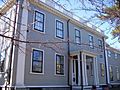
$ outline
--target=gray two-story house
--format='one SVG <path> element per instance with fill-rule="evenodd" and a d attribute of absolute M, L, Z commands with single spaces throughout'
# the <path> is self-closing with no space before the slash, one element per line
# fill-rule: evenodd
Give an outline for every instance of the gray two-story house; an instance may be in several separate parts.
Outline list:
<path fill-rule="evenodd" d="M 107 62 L 108 62 L 107 57 L 105 40 L 107 37 L 103 33 L 103 32 L 92 26 L 85 23 L 78 17 L 77 17 L 52 0 L 9 0 L 9 2 L 4 5 L 0 12 L 1 14 L 0 18 L 7 18 L 12 24 L 6 23 L 10 27 L 9 30 L 13 33 L 8 32 L 5 34 L 1 33 L 0 36 L 7 40 L 3 42 L 9 41 L 9 44 L 4 47 L 3 49 L 7 48 L 8 53 L 3 55 L 5 57 L 4 62 L 4 68 L 1 74 L 0 83 L 1 87 L 6 88 L 10 88 L 20 90 L 57 90 L 55 89 L 63 90 L 67 90 L 74 89 L 74 90 L 82 88 L 86 89 L 86 88 L 90 89 L 94 85 L 99 86 L 108 84 L 109 80 L 109 76 L 108 66 Z M 7 16 L 7 12 L 14 11 L 10 15 L 12 17 Z M 5 30 L 7 29 L 3 29 L 3 31 Z M 10 18 L 13 17 L 13 19 Z"/>
<path fill-rule="evenodd" d="M 109 84 L 114 85 L 119 85 L 120 81 L 120 60 L 119 62 L 120 58 L 120 51 L 116 49 L 111 47 L 108 45 L 106 46 L 107 54 L 108 67 L 109 77 L 108 75 L 109 80 Z"/>

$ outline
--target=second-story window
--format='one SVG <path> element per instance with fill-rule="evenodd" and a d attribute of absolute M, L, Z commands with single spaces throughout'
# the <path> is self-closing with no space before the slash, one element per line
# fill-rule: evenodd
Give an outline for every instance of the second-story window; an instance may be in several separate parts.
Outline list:
<path fill-rule="evenodd" d="M 94 49 L 92 48 L 94 48 L 93 40 L 93 36 L 89 35 L 89 44 L 90 48 Z"/>
<path fill-rule="evenodd" d="M 34 29 L 40 31 L 40 32 L 44 32 L 44 19 L 45 17 L 43 13 L 36 11 L 35 12 L 34 25 Z"/>
<path fill-rule="evenodd" d="M 111 51 L 106 52 L 108 53 L 108 57 L 111 57 Z"/>
<path fill-rule="evenodd" d="M 64 26 L 63 22 L 62 22 L 58 20 L 56 20 L 56 37 L 63 39 L 64 39 Z"/>
<path fill-rule="evenodd" d="M 99 49 L 103 50 L 101 49 L 103 49 L 103 45 L 102 40 L 99 39 L 98 41 Z"/>
<path fill-rule="evenodd" d="M 64 75 L 64 56 L 56 54 L 56 74 L 59 75 Z"/>
<path fill-rule="evenodd" d="M 117 59 L 117 53 L 115 53 L 115 59 Z"/>
<path fill-rule="evenodd" d="M 43 73 L 43 51 L 33 49 L 32 56 L 32 72 L 39 73 Z"/>
<path fill-rule="evenodd" d="M 75 42 L 80 44 L 81 43 L 81 39 L 80 30 L 76 29 L 75 30 Z"/>

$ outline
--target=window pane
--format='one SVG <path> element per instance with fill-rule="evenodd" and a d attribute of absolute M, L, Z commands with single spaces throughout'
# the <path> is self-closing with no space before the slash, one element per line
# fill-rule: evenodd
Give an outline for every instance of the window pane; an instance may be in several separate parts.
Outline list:
<path fill-rule="evenodd" d="M 38 50 L 33 50 L 32 61 L 32 71 L 34 72 L 38 72 L 42 73 L 43 63 L 43 52 Z"/>
<path fill-rule="evenodd" d="M 110 76 L 110 80 L 113 81 L 113 73 L 112 66 L 109 67 Z"/>
<path fill-rule="evenodd" d="M 44 29 L 44 14 L 41 13 L 36 11 L 35 14 L 34 26 L 34 30 L 35 29 L 39 31 L 42 31 L 43 33 Z"/>
<path fill-rule="evenodd" d="M 76 29 L 75 32 L 76 30 L 76 36 L 80 37 L 80 31 Z"/>
<path fill-rule="evenodd" d="M 64 56 L 60 55 L 56 55 L 56 74 L 64 75 Z"/>
<path fill-rule="evenodd" d="M 62 38 L 63 39 L 64 38 L 64 34 L 63 23 L 57 20 L 56 21 L 56 37 Z"/>
<path fill-rule="evenodd" d="M 78 37 L 76 37 L 76 43 L 80 43 L 80 38 Z"/>

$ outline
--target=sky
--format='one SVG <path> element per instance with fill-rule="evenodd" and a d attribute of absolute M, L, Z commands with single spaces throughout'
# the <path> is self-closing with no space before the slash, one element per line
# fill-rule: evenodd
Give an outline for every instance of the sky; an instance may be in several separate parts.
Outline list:
<path fill-rule="evenodd" d="M 58 4 L 59 3 L 63 6 L 68 10 L 72 11 L 73 13 L 86 20 L 90 19 L 92 15 L 93 17 L 95 13 L 96 15 L 96 12 L 84 11 L 86 10 L 82 11 L 84 10 L 75 10 L 82 7 L 83 6 L 84 8 L 84 5 L 88 5 L 86 6 L 91 7 L 90 3 L 89 2 L 85 3 L 87 2 L 81 2 L 84 4 L 79 3 L 80 0 L 73 0 L 69 0 L 71 2 L 68 2 L 68 0 L 63 0 L 59 0 Z M 108 38 L 106 41 L 108 44 L 117 49 L 120 49 L 120 43 L 119 43 L 117 38 L 113 39 L 113 35 L 112 37 L 111 32 L 113 30 L 108 29 L 108 30 L 105 29 L 110 27 L 110 25 L 106 22 L 102 25 L 100 25 L 102 21 L 98 20 L 96 19 L 98 18 L 95 18 L 93 19 L 92 20 L 93 25 L 98 26 L 99 26 L 100 29 L 104 31 L 105 35 L 109 37 Z M 81 0 L 81 1 L 85 1 L 83 0 Z M 58 1 L 58 0 L 54 0 L 57 1 Z"/>
<path fill-rule="evenodd" d="M 56 1 L 60 1 L 58 3 L 60 4 L 65 8 L 70 11 L 82 18 L 87 20 L 96 13 L 92 12 L 80 10 L 74 10 L 77 9 L 83 5 L 84 4 L 81 4 L 78 2 L 79 0 L 69 0 L 70 2 L 69 4 L 68 0 L 55 0 Z M 117 38 L 115 39 L 113 39 L 113 36 L 111 34 L 111 30 L 106 30 L 106 28 L 109 28 L 109 24 L 105 23 L 105 24 L 100 26 L 99 28 L 103 30 L 104 30 L 106 36 L 107 34 L 108 38 L 107 40 L 106 40 L 108 44 L 109 44 L 113 47 L 119 49 L 120 49 L 120 44 L 118 41 L 117 43 Z M 100 25 L 95 22 L 101 22 L 97 20 L 95 20 L 93 18 L 92 23 L 96 26 Z M 0 8 L 2 5 L 3 4 L 1 0 L 0 1 Z M 88 3 L 87 4 L 90 8 L 90 3 Z M 81 0 L 82 1 L 83 1 L 85 0 Z M 84 3 L 86 2 L 82 2 Z"/>

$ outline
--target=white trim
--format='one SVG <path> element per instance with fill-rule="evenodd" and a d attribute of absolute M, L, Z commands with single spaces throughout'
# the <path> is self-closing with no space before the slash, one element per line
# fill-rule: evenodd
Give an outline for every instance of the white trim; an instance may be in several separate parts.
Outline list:
<path fill-rule="evenodd" d="M 80 57 L 80 52 L 78 55 L 78 85 L 82 84 L 81 83 L 80 78 L 81 73 L 80 75 L 80 60 L 81 62 Z"/>
<path fill-rule="evenodd" d="M 40 74 L 42 75 L 43 73 L 44 75 L 44 50 L 35 48 L 32 48 L 31 57 L 31 61 L 30 70 L 30 74 L 37 74 L 35 75 Z M 42 67 L 43 71 L 42 69 L 43 72 L 42 73 L 32 72 L 32 56 L 33 50 L 35 50 L 42 51 L 43 53 L 43 69 Z"/>
<path fill-rule="evenodd" d="M 100 81 L 99 83 L 99 75 L 98 71 L 99 73 L 98 65 L 99 67 L 98 63 L 97 56 L 95 57 L 96 63 L 95 61 L 96 67 L 95 65 L 96 69 L 96 85 L 99 85 Z"/>
<path fill-rule="evenodd" d="M 115 85 L 118 84 L 116 85 L 120 85 L 120 83 L 110 83 L 110 84 Z"/>
<path fill-rule="evenodd" d="M 15 86 L 13 87 L 20 88 L 36 88 L 36 87 L 40 88 L 38 87 L 43 88 L 45 88 L 52 87 L 50 88 L 54 87 L 52 88 L 57 87 L 70 87 L 67 85 L 49 85 L 45 86 L 47 85 L 35 86 L 29 86 L 25 85 L 27 86 Z"/>
<path fill-rule="evenodd" d="M 33 29 L 31 30 L 38 32 L 42 34 L 45 34 L 46 30 L 45 31 L 46 21 L 46 14 L 40 10 L 36 9 L 34 9 L 33 18 L 33 22 L 31 23 L 33 23 L 32 27 Z M 42 13 L 44 16 L 44 32 L 37 30 L 34 29 L 34 25 L 35 21 L 34 23 L 35 15 L 35 11 Z"/>
<path fill-rule="evenodd" d="M 58 19 L 55 19 L 55 38 L 59 39 L 60 40 L 65 40 L 65 22 L 64 21 L 57 18 Z M 56 21 L 62 22 L 63 24 L 63 35 L 64 33 L 63 38 L 63 39 L 59 37 L 56 36 L 57 35 L 56 30 Z"/>
<path fill-rule="evenodd" d="M 26 53 L 26 43 L 19 43 L 20 47 L 22 45 L 23 48 L 21 48 L 23 52 L 21 52 L 20 48 L 18 51 L 18 59 L 17 63 L 16 78 L 16 85 L 24 86 L 24 79 L 25 67 L 25 63 L 26 59 L 25 61 Z M 23 3 L 23 10 L 22 15 L 22 19 L 21 23 L 25 24 L 25 26 L 21 25 L 21 28 L 22 30 L 26 30 L 27 31 L 27 27 L 26 27 L 28 23 L 28 11 L 27 6 L 30 4 L 25 0 Z M 19 38 L 21 40 L 26 40 L 27 38 L 27 32 L 25 32 L 20 31 L 21 34 Z"/>
<path fill-rule="evenodd" d="M 65 55 L 57 53 L 55 53 L 55 64 L 54 75 L 57 76 L 65 76 Z M 62 55 L 64 58 L 64 75 L 62 75 L 56 74 L 56 55 Z"/>

